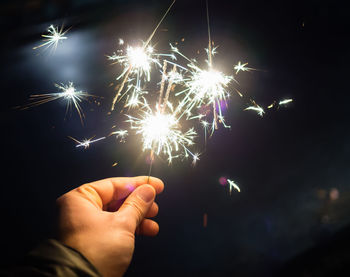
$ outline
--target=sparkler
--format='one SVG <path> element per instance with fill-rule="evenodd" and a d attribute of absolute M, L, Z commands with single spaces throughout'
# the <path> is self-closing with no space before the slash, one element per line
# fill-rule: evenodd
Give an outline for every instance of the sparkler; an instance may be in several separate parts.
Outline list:
<path fill-rule="evenodd" d="M 194 140 L 196 133 L 192 127 L 183 134 L 177 113 L 169 99 L 170 92 L 174 89 L 173 79 L 168 77 L 170 73 L 167 73 L 167 62 L 164 60 L 161 84 L 160 83 L 159 99 L 154 112 L 146 101 L 144 101 L 142 111 L 139 118 L 128 115 L 128 121 L 131 125 L 131 129 L 136 130 L 136 134 L 141 134 L 143 145 L 143 151 L 147 150 L 151 150 L 151 157 L 150 172 L 153 161 L 153 154 L 159 155 L 162 154 L 166 155 L 169 163 L 170 164 L 174 158 L 182 156 L 187 157 L 191 155 L 193 158 L 193 163 L 194 165 L 199 158 L 199 154 L 193 154 L 188 147 L 194 144 Z M 172 74 L 176 74 L 176 65 L 174 65 L 172 69 Z M 167 86 L 166 85 L 166 80 L 168 81 Z"/>
<path fill-rule="evenodd" d="M 83 100 L 87 100 L 88 97 L 97 97 L 82 91 L 77 90 L 74 86 L 73 82 L 69 82 L 68 85 L 62 84 L 55 84 L 55 86 L 61 91 L 56 93 L 41 94 L 31 95 L 29 101 L 32 102 L 27 105 L 21 108 L 25 109 L 47 103 L 59 99 L 63 99 L 67 101 L 66 110 L 66 114 L 73 106 L 78 113 L 83 125 L 84 114 L 80 104 Z"/>
<path fill-rule="evenodd" d="M 130 107 L 140 104 L 139 99 L 144 93 L 142 90 L 141 81 L 143 77 L 146 81 L 150 82 L 150 72 L 153 64 L 160 65 L 158 58 L 160 56 L 168 56 L 174 58 L 174 55 L 160 54 L 155 54 L 152 46 L 148 46 L 155 33 L 166 16 L 175 2 L 177 0 L 174 0 L 168 8 L 159 22 L 149 37 L 146 42 L 143 43 L 142 47 L 136 47 L 128 46 L 125 55 L 122 51 L 118 51 L 121 53 L 114 53 L 114 55 L 107 57 L 111 60 L 122 65 L 124 69 L 117 79 L 118 80 L 123 78 L 121 83 L 113 99 L 111 108 L 112 112 L 115 108 L 115 105 L 118 100 L 120 95 L 123 90 L 126 83 L 131 83 L 132 80 L 136 83 L 128 85 L 127 91 L 123 95 L 127 94 L 130 90 L 132 91 L 130 99 L 133 100 L 125 105 Z M 124 41 L 119 41 L 120 44 L 124 44 Z"/>
<path fill-rule="evenodd" d="M 212 48 L 212 43 L 210 30 L 209 15 L 208 1 L 206 1 L 208 34 L 208 47 L 206 50 L 208 57 L 207 61 L 208 69 L 202 69 L 197 65 L 195 60 L 188 58 L 184 55 L 175 47 L 171 45 L 171 50 L 188 61 L 187 68 L 185 68 L 189 76 L 184 78 L 183 81 L 186 88 L 175 95 L 186 94 L 179 105 L 179 109 L 183 109 L 183 113 L 181 116 L 185 114 L 189 116 L 191 115 L 194 108 L 198 108 L 202 106 L 212 106 L 213 119 L 211 125 L 211 135 L 218 126 L 218 122 L 222 123 L 224 127 L 229 128 L 225 123 L 224 117 L 222 113 L 222 104 L 227 104 L 227 99 L 230 95 L 227 89 L 230 82 L 235 79 L 231 76 L 227 75 L 213 68 L 213 57 L 216 53 L 216 47 Z"/>
<path fill-rule="evenodd" d="M 44 43 L 41 44 L 41 45 L 34 47 L 33 48 L 33 49 L 37 49 L 43 47 L 44 45 L 46 49 L 50 47 L 55 51 L 57 49 L 58 43 L 62 40 L 64 40 L 68 38 L 64 35 L 68 32 L 69 29 L 68 29 L 64 31 L 63 28 L 63 24 L 60 29 L 56 26 L 56 28 L 54 25 L 50 25 L 47 30 L 48 32 L 48 34 L 44 35 L 42 35 Z"/>
<path fill-rule="evenodd" d="M 82 141 L 80 141 L 70 136 L 68 136 L 69 138 L 73 140 L 77 143 L 76 147 L 84 147 L 84 149 L 86 149 L 90 147 L 90 144 L 94 143 L 98 141 L 106 139 L 104 138 L 106 137 L 102 137 L 97 139 L 91 140 L 95 137 L 91 137 L 90 139 L 85 139 Z"/>
<path fill-rule="evenodd" d="M 154 151 L 156 155 L 162 154 L 166 155 L 169 163 L 170 164 L 174 158 L 181 156 L 179 153 L 182 148 L 183 151 L 183 156 L 186 157 L 191 156 L 198 160 L 198 156 L 196 156 L 187 148 L 195 143 L 193 141 L 196 135 L 193 127 L 184 133 L 181 131 L 181 127 L 179 121 L 173 113 L 162 113 L 157 106 L 155 113 L 148 105 L 144 105 L 145 109 L 139 118 L 128 115 L 128 119 L 127 122 L 131 123 L 131 129 L 136 130 L 136 134 L 141 134 L 143 143 L 143 151 L 148 150 Z"/>

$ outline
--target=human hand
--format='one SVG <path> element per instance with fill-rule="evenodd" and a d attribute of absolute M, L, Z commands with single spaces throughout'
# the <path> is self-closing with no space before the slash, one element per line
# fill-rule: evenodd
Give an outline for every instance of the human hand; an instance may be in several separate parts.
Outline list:
<path fill-rule="evenodd" d="M 111 178 L 85 184 L 63 195 L 56 200 L 59 208 L 59 218 L 58 225 L 60 241 L 66 245 L 71 247 L 81 252 L 99 271 L 104 277 L 114 276 L 118 277 L 123 275 L 130 263 L 134 250 L 134 245 L 135 233 L 151 236 L 157 235 L 159 228 L 158 224 L 149 218 L 156 216 L 158 212 L 158 206 L 154 201 L 156 194 L 159 194 L 164 188 L 164 184 L 159 178 L 149 177 L 149 184 L 146 184 L 148 176 L 139 176 L 141 177 L 119 178 Z"/>

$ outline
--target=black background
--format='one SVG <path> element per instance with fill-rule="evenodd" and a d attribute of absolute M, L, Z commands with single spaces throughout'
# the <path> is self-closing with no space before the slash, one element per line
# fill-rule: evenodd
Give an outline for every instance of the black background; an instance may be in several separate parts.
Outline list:
<path fill-rule="evenodd" d="M 191 161 L 175 160 L 171 166 L 157 158 L 151 174 L 165 180 L 165 191 L 158 197 L 160 233 L 156 238 L 137 237 L 134 258 L 126 276 L 331 276 L 344 270 L 348 255 L 349 193 L 350 172 L 349 87 L 348 81 L 349 53 L 347 20 L 350 11 L 342 1 L 242 1 L 209 0 L 212 39 L 219 48 L 214 60 L 215 65 L 227 74 L 233 74 L 232 65 L 241 61 L 261 70 L 237 75 L 239 89 L 248 96 L 243 99 L 233 93 L 225 116 L 232 129 L 221 128 L 209 139 L 204 152 L 202 133 L 196 148 L 203 153 L 196 167 L 191 167 Z M 2 148 L 1 239 L 2 265 L 13 264 L 40 241 L 53 235 L 55 198 L 83 183 L 114 176 L 147 175 L 148 168 L 138 140 L 132 136 L 124 145 L 111 138 L 93 145 L 87 150 L 76 148 L 67 135 L 80 139 L 109 134 L 112 125 L 123 126 L 123 117 L 117 113 L 107 115 L 113 95 L 111 84 L 121 69 L 111 65 L 105 56 L 116 51 L 118 38 L 123 38 L 129 45 L 146 39 L 170 3 L 162 1 L 1 1 L 1 144 Z M 205 2 L 178 0 L 151 42 L 159 52 L 168 52 L 168 42 L 180 42 L 179 47 L 186 55 L 203 61 L 207 38 Z M 13 107 L 25 104 L 30 94 L 54 92 L 54 83 L 70 81 L 92 94 L 103 97 L 100 105 L 84 103 L 85 123 L 83 127 L 75 111 L 65 116 L 65 104 L 59 101 L 23 111 Z M 31 49 L 40 43 L 40 36 L 51 23 L 71 27 L 66 39 L 54 52 Z M 249 96 L 265 107 L 275 100 L 294 98 L 289 107 L 268 111 L 262 119 L 253 112 L 243 110 L 248 104 Z M 240 185 L 242 191 L 229 194 L 228 188 L 219 183 L 219 177 L 231 178 Z M 202 226 L 204 213 L 208 219 L 207 227 Z"/>

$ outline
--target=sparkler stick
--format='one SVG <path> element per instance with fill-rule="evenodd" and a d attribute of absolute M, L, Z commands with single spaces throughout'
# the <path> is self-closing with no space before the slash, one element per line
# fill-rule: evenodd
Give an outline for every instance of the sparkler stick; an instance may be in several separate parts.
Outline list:
<path fill-rule="evenodd" d="M 212 49 L 211 34 L 210 30 L 209 11 L 209 7 L 208 0 L 206 0 L 206 12 L 207 18 L 208 36 L 208 62 L 210 70 L 212 66 Z M 217 117 L 216 104 L 214 100 L 213 105 L 214 127 L 216 131 L 218 128 L 217 121 Z"/>
<path fill-rule="evenodd" d="M 209 39 L 208 46 L 208 60 L 209 66 L 211 69 L 212 63 L 212 47 L 210 27 L 209 14 L 209 7 L 208 0 L 206 0 L 206 12 L 207 20 L 208 36 L 208 41 Z"/>

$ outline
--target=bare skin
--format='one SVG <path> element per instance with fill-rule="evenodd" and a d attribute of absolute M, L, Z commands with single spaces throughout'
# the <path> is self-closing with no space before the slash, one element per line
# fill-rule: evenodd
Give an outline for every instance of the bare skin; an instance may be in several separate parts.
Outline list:
<path fill-rule="evenodd" d="M 140 177 L 120 178 L 111 178 L 85 184 L 63 195 L 56 200 L 59 208 L 59 219 L 58 226 L 61 242 L 81 252 L 98 270 L 104 277 L 118 277 L 123 275 L 127 269 L 131 261 L 134 250 L 135 237 L 135 233 L 150 236 L 154 236 L 158 234 L 159 230 L 158 224 L 151 218 L 157 215 L 158 211 L 158 205 L 154 202 L 155 196 L 163 191 L 164 185 L 161 180 L 153 177 L 149 177 L 149 184 L 147 184 L 148 176 L 138 176 Z"/>

